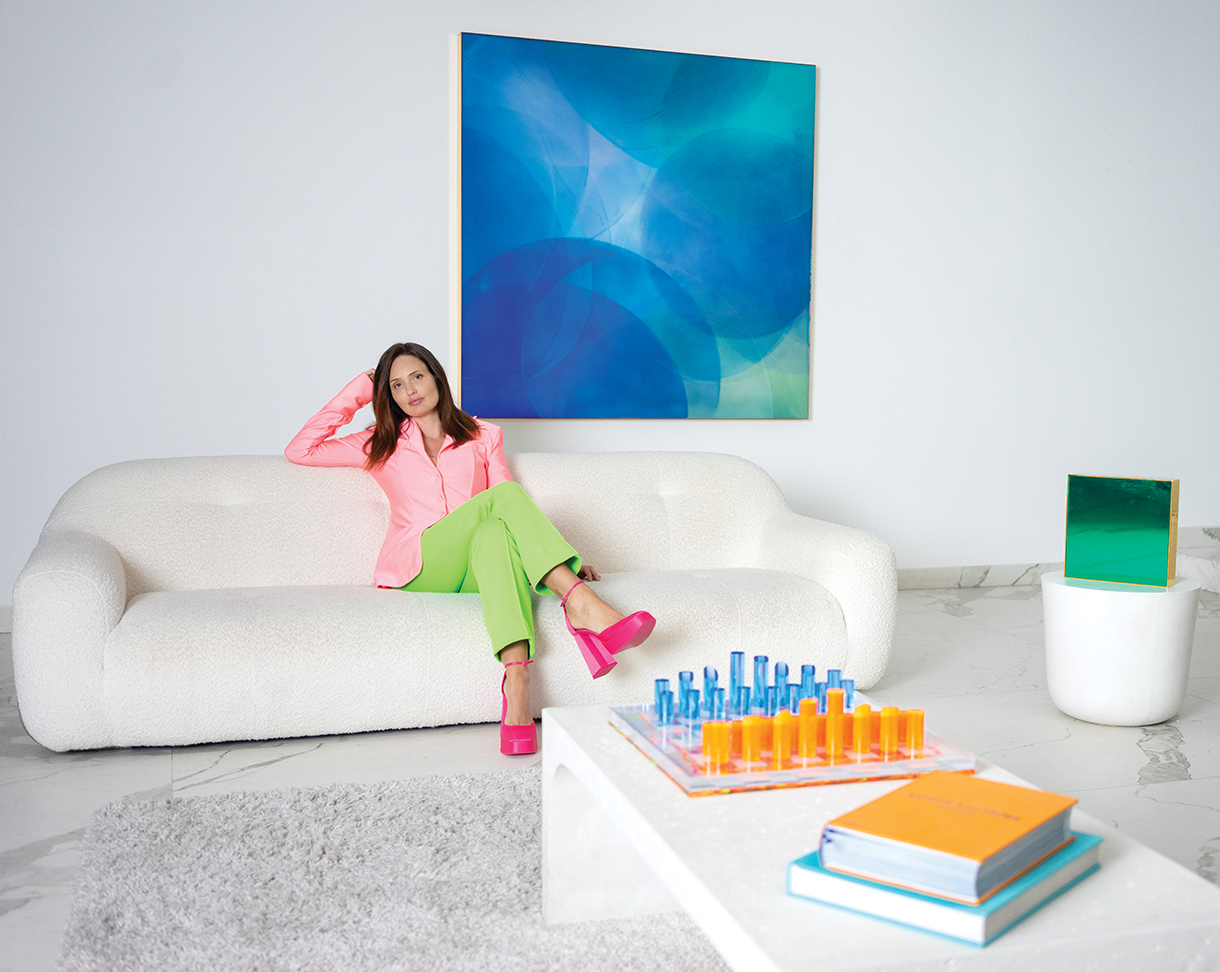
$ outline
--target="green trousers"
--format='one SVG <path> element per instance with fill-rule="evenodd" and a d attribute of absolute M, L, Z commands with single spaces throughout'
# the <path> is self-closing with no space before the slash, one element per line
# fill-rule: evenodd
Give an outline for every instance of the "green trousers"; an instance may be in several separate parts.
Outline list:
<path fill-rule="evenodd" d="M 551 593 L 541 581 L 552 568 L 566 563 L 574 572 L 580 569 L 580 557 L 516 482 L 506 481 L 479 493 L 424 531 L 421 537 L 422 571 L 401 589 L 414 592 L 451 593 L 480 593 L 485 623 L 495 654 L 515 642 L 526 641 L 531 659 L 535 648 L 530 588 L 541 594 Z"/>

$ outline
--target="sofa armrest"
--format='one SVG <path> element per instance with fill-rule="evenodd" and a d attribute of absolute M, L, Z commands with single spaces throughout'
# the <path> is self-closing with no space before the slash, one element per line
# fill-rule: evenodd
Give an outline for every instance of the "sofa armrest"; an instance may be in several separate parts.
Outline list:
<path fill-rule="evenodd" d="M 854 678 L 858 688 L 865 689 L 876 683 L 888 668 L 896 622 L 897 592 L 896 560 L 891 546 L 863 531 L 787 512 L 774 515 L 764 523 L 757 550 L 757 566 L 772 569 L 784 569 L 818 583 L 836 597 L 842 609 L 850 647 L 843 676 Z"/>
<path fill-rule="evenodd" d="M 43 535 L 16 582 L 13 594 L 12 651 L 18 707 L 27 732 L 40 744 L 55 751 L 111 746 L 103 685 L 103 656 L 106 640 L 123 615 L 126 604 L 126 582 L 123 564 L 113 545 L 94 535 L 76 531 Z"/>

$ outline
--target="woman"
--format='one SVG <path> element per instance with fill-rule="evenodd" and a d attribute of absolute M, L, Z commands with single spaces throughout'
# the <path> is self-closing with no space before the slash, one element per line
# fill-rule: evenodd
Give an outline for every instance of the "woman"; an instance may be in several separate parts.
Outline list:
<path fill-rule="evenodd" d="M 479 592 L 494 654 L 505 665 L 502 687 L 501 751 L 507 755 L 537 752 L 537 736 L 529 705 L 527 665 L 531 663 L 535 643 L 529 590 L 560 595 L 567 623 L 595 679 L 615 666 L 614 653 L 640 644 L 652 631 L 656 621 L 645 611 L 624 617 L 604 602 L 583 582 L 599 580 L 509 475 L 500 428 L 468 415 L 455 406 L 443 368 L 424 346 L 402 342 L 387 349 L 376 367 L 355 378 L 294 437 L 284 454 L 295 463 L 324 466 L 359 466 L 368 470 L 386 493 L 390 504 L 390 527 L 377 561 L 373 580 L 379 587 L 428 592 Z M 371 400 L 376 420 L 374 427 L 339 438 L 330 438 Z"/>

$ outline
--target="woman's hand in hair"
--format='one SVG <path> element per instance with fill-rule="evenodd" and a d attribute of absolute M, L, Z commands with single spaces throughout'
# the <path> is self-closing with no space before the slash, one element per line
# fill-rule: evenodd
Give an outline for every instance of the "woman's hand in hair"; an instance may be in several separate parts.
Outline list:
<path fill-rule="evenodd" d="M 372 368 L 365 371 L 366 375 L 372 380 L 376 379 L 375 378 L 376 368 Z"/>
<path fill-rule="evenodd" d="M 600 574 L 590 565 L 584 563 L 578 572 L 577 576 L 581 579 L 587 581 L 600 581 Z"/>

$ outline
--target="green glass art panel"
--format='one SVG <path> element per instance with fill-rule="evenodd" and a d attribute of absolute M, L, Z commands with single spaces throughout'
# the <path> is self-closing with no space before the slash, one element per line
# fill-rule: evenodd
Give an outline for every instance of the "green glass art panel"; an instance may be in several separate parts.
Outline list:
<path fill-rule="evenodd" d="M 1165 587 L 1173 582 L 1172 564 L 1176 543 L 1177 511 L 1177 481 L 1116 478 L 1071 475 L 1068 479 L 1065 564 L 1065 576 L 1074 578 Z"/>

